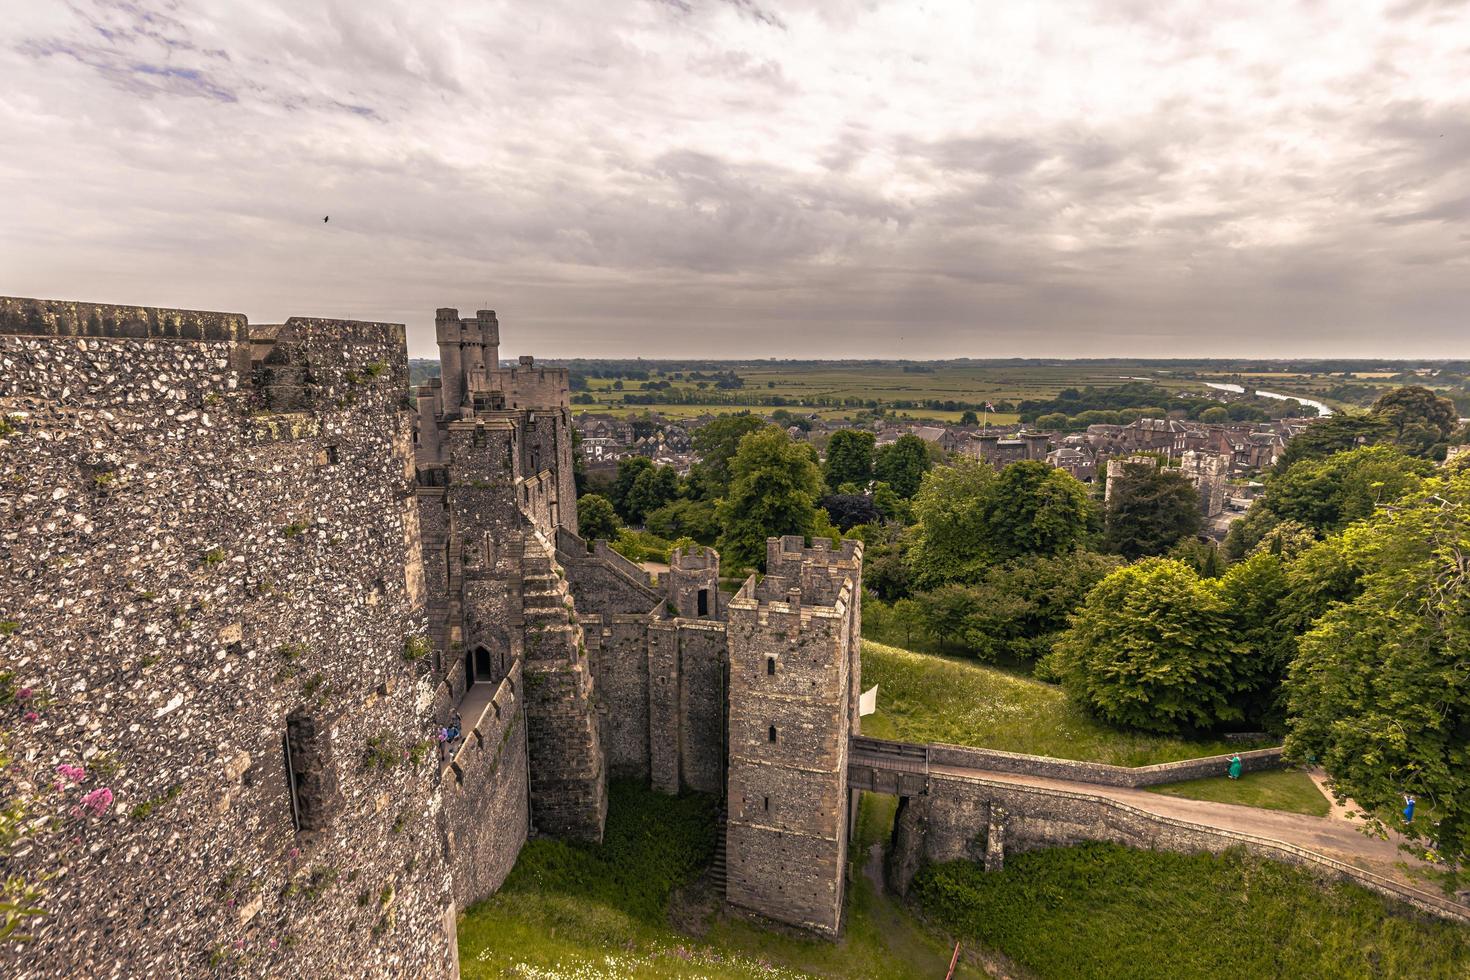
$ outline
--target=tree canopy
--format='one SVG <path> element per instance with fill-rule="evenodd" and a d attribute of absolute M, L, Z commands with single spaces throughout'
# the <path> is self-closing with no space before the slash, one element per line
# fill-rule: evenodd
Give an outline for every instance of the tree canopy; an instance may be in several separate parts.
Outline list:
<path fill-rule="evenodd" d="M 731 481 L 731 463 L 738 450 L 741 439 L 746 435 L 766 427 L 766 422 L 749 412 L 720 416 L 695 430 L 691 437 L 692 446 L 699 459 L 691 475 L 701 495 L 711 500 L 724 495 Z"/>
<path fill-rule="evenodd" d="M 923 440 L 911 434 L 902 435 L 892 444 L 877 450 L 874 461 L 874 475 L 876 479 L 887 484 L 900 497 L 905 499 L 912 498 L 918 490 L 924 474 L 929 470 L 931 463 L 927 446 Z"/>
<path fill-rule="evenodd" d="M 611 503 L 603 496 L 596 494 L 587 494 L 578 499 L 578 514 L 579 530 L 582 537 L 589 542 L 597 539 L 616 540 L 623 527 Z"/>
<path fill-rule="evenodd" d="M 842 429 L 832 434 L 827 444 L 824 474 L 828 487 L 837 493 L 844 484 L 852 484 L 861 490 L 867 487 L 873 478 L 875 434 L 855 429 Z"/>
<path fill-rule="evenodd" d="M 1058 639 L 1045 665 L 1046 672 L 1061 679 L 1070 696 L 1099 717 L 1111 723 L 1146 731 L 1172 733 L 1211 728 L 1223 721 L 1238 720 L 1242 713 L 1232 700 L 1238 688 L 1236 659 L 1238 651 L 1233 622 L 1217 581 L 1201 579 L 1191 567 L 1174 560 L 1152 558 L 1114 571 L 1093 588 L 1068 631 Z"/>
<path fill-rule="evenodd" d="M 1287 684 L 1290 714 L 1287 752 L 1299 758 L 1316 756 L 1334 779 L 1336 792 L 1353 799 L 1377 819 L 1454 861 L 1470 859 L 1470 561 L 1470 472 L 1460 471 L 1428 482 L 1420 493 L 1331 541 L 1341 556 L 1338 566 L 1356 571 L 1347 597 L 1329 605 L 1300 639 Z M 1415 794 L 1419 803 L 1414 823 L 1406 824 L 1400 813 L 1404 794 Z"/>
<path fill-rule="evenodd" d="M 730 465 L 731 483 L 727 495 L 717 504 L 717 516 L 722 529 L 718 547 L 729 568 L 753 567 L 764 568 L 767 537 L 785 535 L 810 535 L 825 531 L 825 516 L 816 506 L 824 484 L 809 445 L 794 443 L 784 430 L 771 426 L 743 436 Z"/>
<path fill-rule="evenodd" d="M 1129 559 L 1165 554 L 1181 540 L 1197 534 L 1202 524 L 1198 493 L 1189 480 L 1175 470 L 1140 462 L 1126 462 L 1120 474 L 1109 479 L 1105 540 L 1109 549 Z"/>

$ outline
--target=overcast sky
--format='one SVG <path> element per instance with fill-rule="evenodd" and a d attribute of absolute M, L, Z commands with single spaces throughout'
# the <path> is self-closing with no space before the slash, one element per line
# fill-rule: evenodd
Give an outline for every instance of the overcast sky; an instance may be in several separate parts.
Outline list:
<path fill-rule="evenodd" d="M 434 307 L 499 310 L 506 355 L 747 356 L 1470 355 L 1470 3 L 1447 0 L 1162 3 L 984 2 L 977 0 L 412 0 L 0 0 L 0 293 L 234 311 L 268 323 L 295 314 L 406 321 L 415 353 L 431 352 Z"/>

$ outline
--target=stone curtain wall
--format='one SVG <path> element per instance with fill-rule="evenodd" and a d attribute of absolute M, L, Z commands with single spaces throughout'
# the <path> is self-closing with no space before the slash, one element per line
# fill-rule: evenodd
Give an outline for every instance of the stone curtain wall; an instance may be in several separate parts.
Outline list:
<path fill-rule="evenodd" d="M 928 861 L 975 860 L 996 868 L 1003 854 L 1073 844 L 1090 840 L 1106 841 L 1136 848 L 1184 852 L 1218 852 L 1240 846 L 1262 857 L 1301 866 L 1325 876 L 1350 879 L 1374 891 L 1439 916 L 1464 922 L 1470 919 L 1463 907 L 1430 892 L 1412 888 L 1288 844 L 1221 829 L 1209 828 L 1145 812 L 1121 802 L 1088 795 L 931 772 L 929 795 L 909 798 L 896 820 L 890 882 L 904 891 L 922 859 Z"/>
<path fill-rule="evenodd" d="M 0 610 L 0 663 L 18 700 L 1 708 L 14 762 L 2 777 L 23 784 L 36 815 L 55 818 L 7 870 L 47 875 L 46 916 L 28 924 L 35 941 L 0 952 L 0 972 L 9 977 L 202 975 L 219 968 L 245 975 L 447 976 L 454 971 L 452 898 L 431 806 L 436 770 L 417 705 L 431 694 L 403 653 L 405 641 L 424 630 L 418 555 L 405 552 L 411 497 L 408 417 L 399 411 L 407 370 L 402 326 L 294 319 L 274 332 L 277 374 L 258 379 L 277 386 L 294 369 L 295 411 L 270 414 L 253 376 L 244 319 L 228 315 L 0 300 Z M 294 831 L 284 746 L 289 717 L 298 741 L 314 831 Z"/>
<path fill-rule="evenodd" d="M 1159 785 L 1223 774 L 1228 770 L 1231 755 L 1213 756 L 1132 768 L 936 743 L 927 746 L 929 765 L 986 770 L 1113 786 L 1135 788 Z M 1280 747 L 1239 752 L 1244 773 L 1283 768 L 1285 764 Z"/>
<path fill-rule="evenodd" d="M 493 894 L 505 880 L 526 840 L 529 820 L 526 729 L 522 696 L 522 674 L 519 664 L 501 681 L 479 719 L 464 718 L 465 734 L 443 779 L 441 821 L 454 877 L 454 894 L 458 908 L 463 909 Z"/>
<path fill-rule="evenodd" d="M 646 781 L 650 779 L 649 675 L 648 652 L 648 618 L 644 616 L 588 616 L 583 619 L 584 635 L 597 692 L 596 704 L 601 726 L 601 737 L 610 776 Z M 579 609 L 582 595 L 578 592 Z"/>

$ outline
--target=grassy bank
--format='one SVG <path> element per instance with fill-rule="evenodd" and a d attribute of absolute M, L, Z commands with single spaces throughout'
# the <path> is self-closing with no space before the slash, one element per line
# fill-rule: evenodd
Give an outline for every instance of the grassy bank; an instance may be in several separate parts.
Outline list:
<path fill-rule="evenodd" d="M 879 892 L 861 874 L 862 860 L 872 844 L 884 838 L 892 824 L 892 800 L 866 799 L 853 849 L 854 879 L 850 884 L 845 936 L 837 944 L 773 929 L 723 911 L 716 897 L 696 879 L 709 863 L 715 843 L 715 807 L 708 797 L 669 798 L 626 782 L 614 782 L 604 843 L 596 847 L 538 838 L 527 845 L 500 893 L 468 910 L 458 923 L 462 975 L 467 978 L 509 977 L 646 978 L 854 977 L 926 980 L 943 974 L 949 948 L 944 940 L 922 931 L 911 915 Z"/>
<path fill-rule="evenodd" d="M 1002 872 L 987 874 L 972 864 L 959 862 L 926 869 L 915 882 L 915 900 L 929 916 L 973 942 L 997 950 L 1042 978 L 1150 978 L 1386 977 L 1462 978 L 1470 975 L 1470 930 L 1417 915 L 1352 884 L 1322 884 L 1302 870 L 1232 852 L 1222 856 L 1160 853 L 1095 843 L 1014 856 Z"/>
<path fill-rule="evenodd" d="M 919 742 L 942 742 L 1125 766 L 1140 766 L 1238 750 L 1249 746 L 1220 740 L 1192 740 L 1120 731 L 1092 719 L 1068 700 L 1058 686 L 1019 676 L 973 661 L 912 652 L 865 640 L 862 657 L 863 687 L 879 684 L 878 714 L 862 719 L 863 734 Z"/>
<path fill-rule="evenodd" d="M 1148 788 L 1150 792 L 1198 800 L 1227 803 L 1308 814 L 1325 818 L 1331 810 L 1329 802 L 1306 773 L 1295 770 L 1278 770 L 1244 774 L 1239 780 L 1231 780 L 1223 775 Z"/>

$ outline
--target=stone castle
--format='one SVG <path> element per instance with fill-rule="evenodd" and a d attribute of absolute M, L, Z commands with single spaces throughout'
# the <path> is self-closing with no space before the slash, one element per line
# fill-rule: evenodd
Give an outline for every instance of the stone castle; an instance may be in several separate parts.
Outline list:
<path fill-rule="evenodd" d="M 6 793 L 28 800 L 28 829 L 6 868 L 44 882 L 46 916 L 26 922 L 33 941 L 0 953 L 6 976 L 307 975 L 351 967 L 361 976 L 456 976 L 456 913 L 498 889 L 530 834 L 601 839 L 609 776 L 642 780 L 664 793 L 698 790 L 723 799 L 725 895 L 731 905 L 829 936 L 840 932 L 851 803 L 849 747 L 858 731 L 861 544 L 772 539 L 765 573 L 723 593 L 717 553 L 703 547 L 677 551 L 658 582 L 605 545 L 578 537 L 567 372 L 525 358 L 502 368 L 496 314 L 436 313 L 442 376 L 409 394 L 403 325 L 303 318 L 259 326 L 240 315 L 4 298 L 0 310 L 0 744 Z M 434 734 L 457 719 L 464 738 L 441 750 Z"/>

